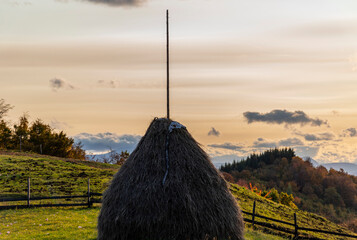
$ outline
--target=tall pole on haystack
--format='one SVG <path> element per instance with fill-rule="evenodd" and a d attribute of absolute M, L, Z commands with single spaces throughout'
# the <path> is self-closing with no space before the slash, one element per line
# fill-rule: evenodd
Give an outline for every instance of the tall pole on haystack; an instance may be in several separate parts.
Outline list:
<path fill-rule="evenodd" d="M 166 12 L 166 50 L 167 68 L 167 117 L 169 120 L 170 116 L 169 101 L 169 13 L 167 9 Z"/>

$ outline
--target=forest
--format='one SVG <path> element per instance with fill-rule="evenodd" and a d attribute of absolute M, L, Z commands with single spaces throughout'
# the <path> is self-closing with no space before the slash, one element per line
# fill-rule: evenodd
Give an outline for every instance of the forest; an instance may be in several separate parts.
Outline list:
<path fill-rule="evenodd" d="M 281 149 L 271 149 L 259 154 L 253 154 L 242 160 L 224 164 L 220 169 L 227 176 L 235 182 L 242 186 L 249 187 L 249 184 L 253 184 L 259 188 L 264 190 L 275 189 L 279 191 L 283 191 L 294 196 L 294 202 L 297 207 L 303 210 L 320 214 L 335 222 L 344 224 L 350 228 L 356 230 L 357 225 L 355 220 L 357 212 L 357 177 L 348 174 L 342 170 L 337 171 L 333 169 L 328 170 L 322 166 L 314 167 L 309 160 L 305 160 L 295 155 L 294 149 L 288 148 Z"/>

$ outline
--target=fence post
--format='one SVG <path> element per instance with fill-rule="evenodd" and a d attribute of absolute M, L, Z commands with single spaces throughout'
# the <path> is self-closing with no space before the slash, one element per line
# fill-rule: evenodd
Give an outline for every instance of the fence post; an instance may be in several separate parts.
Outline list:
<path fill-rule="evenodd" d="M 91 203 L 90 199 L 91 195 L 90 190 L 90 178 L 88 178 L 88 184 L 87 188 L 88 186 L 87 190 L 88 189 L 87 193 L 87 197 L 88 207 L 91 207 Z"/>
<path fill-rule="evenodd" d="M 27 184 L 28 182 L 27 186 L 28 184 L 27 193 L 27 207 L 30 207 L 30 178 L 28 178 Z"/>
<path fill-rule="evenodd" d="M 253 204 L 252 220 L 252 224 L 254 228 L 255 215 L 256 201 L 254 201 Z"/>
<path fill-rule="evenodd" d="M 294 239 L 298 239 L 298 232 L 297 217 L 295 212 L 294 214 L 294 227 L 295 225 Z"/>

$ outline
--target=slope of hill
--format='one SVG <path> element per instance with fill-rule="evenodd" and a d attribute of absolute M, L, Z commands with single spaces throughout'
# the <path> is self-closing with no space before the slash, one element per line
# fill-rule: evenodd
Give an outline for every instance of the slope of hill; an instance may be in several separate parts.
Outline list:
<path fill-rule="evenodd" d="M 343 171 L 337 171 L 333 169 L 328 170 L 323 166 L 314 167 L 311 162 L 302 159 L 296 156 L 294 150 L 285 148 L 287 149 L 271 149 L 259 154 L 253 154 L 239 162 L 228 163 L 221 167 L 221 170 L 232 175 L 233 181 L 237 181 L 242 185 L 251 183 L 259 188 L 263 190 L 276 189 L 281 192 L 285 192 L 294 196 L 294 202 L 300 209 L 322 215 L 337 223 L 348 225 L 350 229 L 356 229 L 357 219 L 357 177 L 349 174 Z"/>
<path fill-rule="evenodd" d="M 54 195 L 58 194 L 65 195 L 81 193 L 86 193 L 86 184 L 87 178 L 91 178 L 92 189 L 96 192 L 103 192 L 114 173 L 118 170 L 118 166 L 86 161 L 80 161 L 35 155 L 35 156 L 0 155 L 0 186 L 4 186 L 0 189 L 0 198 L 10 195 L 25 194 L 27 177 L 32 177 L 32 193 L 35 195 Z M 352 234 L 350 231 L 315 214 L 293 209 L 266 199 L 258 195 L 243 187 L 231 183 L 231 189 L 232 193 L 237 199 L 243 211 L 252 212 L 253 201 L 257 201 L 256 209 L 259 214 L 286 221 L 293 222 L 293 213 L 297 212 L 298 226 L 322 229 L 330 231 Z M 319 239 L 343 239 L 329 235 L 317 234 L 309 234 L 309 236 Z M 257 227 L 260 230 L 287 237 L 287 235 L 280 232 Z M 6 213 L 6 211 L 0 212 L 0 219 L 2 213 Z M 307 233 L 302 232 L 301 234 L 307 236 Z M 252 218 L 247 215 L 246 218 Z M 265 220 L 256 219 L 260 221 Z"/>
<path fill-rule="evenodd" d="M 31 194 L 34 196 L 60 195 L 69 195 L 82 194 L 87 191 L 87 179 L 90 178 L 92 192 L 102 192 L 106 187 L 110 179 L 117 170 L 119 166 L 88 161 L 68 159 L 39 155 L 32 155 L 7 152 L 6 155 L 0 155 L 0 198 L 3 196 L 13 196 L 24 195 L 27 190 L 27 179 L 31 177 Z"/>

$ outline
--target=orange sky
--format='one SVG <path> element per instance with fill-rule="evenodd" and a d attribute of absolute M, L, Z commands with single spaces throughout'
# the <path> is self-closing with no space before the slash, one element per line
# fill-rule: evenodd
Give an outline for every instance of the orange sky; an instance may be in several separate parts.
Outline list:
<path fill-rule="evenodd" d="M 171 103 L 172 118 L 186 125 L 195 138 L 205 145 L 206 149 L 217 162 L 242 157 L 253 151 L 258 152 L 273 146 L 293 146 L 301 156 L 310 156 L 322 162 L 346 161 L 354 163 L 357 159 L 356 138 L 353 129 L 357 128 L 356 92 L 357 86 L 357 2 L 344 0 L 338 2 L 328 0 L 288 2 L 283 0 L 263 1 L 212 0 L 178 1 L 129 1 L 130 5 L 123 6 L 121 1 L 112 1 L 112 5 L 75 0 L 60 1 L 52 0 L 0 1 L 0 97 L 15 106 L 7 118 L 12 123 L 24 112 L 28 112 L 33 119 L 40 118 L 73 136 L 83 133 L 91 134 L 95 141 L 109 140 L 97 133 L 113 133 L 111 140 L 119 146 L 122 135 L 142 135 L 153 117 L 165 115 L 165 10 L 170 8 L 171 44 Z M 310 122 L 306 124 L 286 122 L 280 124 L 266 120 L 267 114 L 276 109 L 290 113 L 302 111 L 311 119 L 321 119 L 329 123 L 312 127 Z M 245 112 L 256 112 L 263 116 L 264 121 L 248 123 Z M 216 136 L 207 134 L 213 128 L 221 134 Z M 88 149 L 99 152 L 106 149 Z"/>

